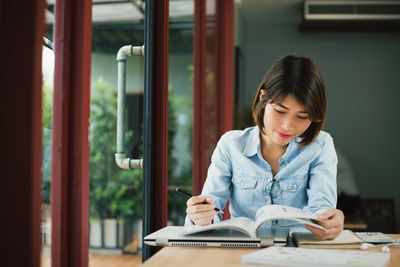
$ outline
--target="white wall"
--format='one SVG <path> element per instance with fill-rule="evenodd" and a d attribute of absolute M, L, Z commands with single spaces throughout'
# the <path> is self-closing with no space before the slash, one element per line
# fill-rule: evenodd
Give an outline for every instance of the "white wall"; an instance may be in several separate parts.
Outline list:
<path fill-rule="evenodd" d="M 91 80 L 92 84 L 96 82 L 100 78 L 112 85 L 114 90 L 117 91 L 117 66 L 116 55 L 109 54 L 93 53 L 92 56 L 92 61 Z M 126 90 L 127 94 L 138 93 L 143 93 L 144 76 L 144 72 L 143 57 L 133 56 L 135 57 L 128 57 L 126 67 L 127 78 L 126 83 Z"/>

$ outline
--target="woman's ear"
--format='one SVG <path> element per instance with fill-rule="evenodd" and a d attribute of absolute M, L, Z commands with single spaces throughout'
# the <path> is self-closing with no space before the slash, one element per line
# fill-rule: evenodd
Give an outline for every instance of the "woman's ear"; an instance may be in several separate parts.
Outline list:
<path fill-rule="evenodd" d="M 259 92 L 259 101 L 261 101 L 263 97 L 264 97 L 266 93 L 264 89 L 261 89 Z"/>

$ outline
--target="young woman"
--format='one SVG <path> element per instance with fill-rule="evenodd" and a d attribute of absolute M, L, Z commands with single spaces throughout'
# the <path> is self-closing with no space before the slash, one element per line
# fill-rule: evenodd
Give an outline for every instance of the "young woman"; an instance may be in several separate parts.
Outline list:
<path fill-rule="evenodd" d="M 329 134 L 321 130 L 326 117 L 326 98 L 324 82 L 317 66 L 307 57 L 287 56 L 278 60 L 266 74 L 259 86 L 253 102 L 252 113 L 256 126 L 240 131 L 229 131 L 221 137 L 213 154 L 205 183 L 201 195 L 192 197 L 187 203 L 187 216 L 185 224 L 207 225 L 222 219 L 213 208 L 218 207 L 221 211 L 229 200 L 231 217 L 244 216 L 254 220 L 257 210 L 265 205 L 278 204 L 300 208 L 317 214 L 326 230 L 322 230 L 308 226 L 303 226 L 322 239 L 330 239 L 335 237 L 343 230 L 344 216 L 340 210 L 335 209 L 337 196 L 336 183 L 337 158 L 332 138 Z"/>

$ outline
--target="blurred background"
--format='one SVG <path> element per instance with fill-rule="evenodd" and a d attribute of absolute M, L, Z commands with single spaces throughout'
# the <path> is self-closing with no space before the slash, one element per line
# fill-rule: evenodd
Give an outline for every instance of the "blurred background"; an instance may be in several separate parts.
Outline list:
<path fill-rule="evenodd" d="M 252 99 L 259 81 L 271 64 L 280 57 L 290 54 L 311 57 L 320 68 L 326 83 L 328 96 L 328 116 L 324 129 L 332 135 L 339 154 L 338 190 L 339 196 L 338 206 L 345 211 L 348 228 L 394 233 L 400 231 L 400 178 L 398 169 L 400 141 L 397 134 L 400 130 L 399 84 L 400 40 L 399 18 L 388 21 L 350 21 L 346 19 L 339 19 L 327 22 L 304 19 L 304 1 L 292 0 L 236 0 L 234 8 L 235 86 L 234 91 L 235 129 L 242 129 L 253 125 L 250 111 Z M 140 255 L 142 250 L 142 189 L 143 171 L 139 169 L 124 171 L 115 166 L 117 64 L 115 55 L 120 47 L 127 44 L 142 45 L 144 36 L 144 1 L 107 1 L 93 0 L 93 11 L 91 87 L 90 219 L 90 246 L 92 255 Z M 183 225 L 187 200 L 176 195 L 175 188 L 180 187 L 190 192 L 192 188 L 193 71 L 193 38 L 194 0 L 170 0 L 169 51 L 169 111 L 168 221 L 170 225 Z M 42 221 L 42 242 L 45 253 L 50 248 L 51 224 L 50 199 L 51 169 L 51 119 L 54 58 L 52 46 L 55 1 L 49 0 L 46 9 L 46 37 L 48 41 L 43 51 L 43 140 Z M 126 150 L 131 158 L 143 158 L 143 80 L 144 66 L 142 57 L 132 57 L 127 62 Z M 385 6 L 372 8 L 375 13 L 400 16 L 400 1 L 395 1 L 391 9 Z M 215 10 L 215 1 L 207 1 L 207 16 L 212 20 Z M 336 5 L 337 10 L 347 13 L 345 8 Z M 208 78 L 212 83 L 214 73 L 210 71 Z"/>

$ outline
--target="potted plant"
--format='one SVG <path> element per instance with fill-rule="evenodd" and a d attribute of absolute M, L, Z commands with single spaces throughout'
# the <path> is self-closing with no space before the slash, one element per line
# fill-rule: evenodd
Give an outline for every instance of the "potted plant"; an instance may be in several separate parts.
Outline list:
<path fill-rule="evenodd" d="M 123 235 L 123 221 L 129 217 L 133 216 L 140 217 L 141 213 L 142 179 L 142 170 L 122 170 L 117 167 L 114 156 L 115 152 L 116 132 L 116 97 L 110 85 L 100 80 L 92 87 L 91 116 L 91 130 L 90 183 L 91 187 L 90 194 L 90 206 L 93 232 L 98 226 L 99 222 L 103 230 L 103 236 L 100 238 L 104 247 L 113 248 L 122 247 Z M 133 134 L 128 132 L 126 140 Z M 96 240 L 95 236 L 91 236 L 91 240 Z"/>

